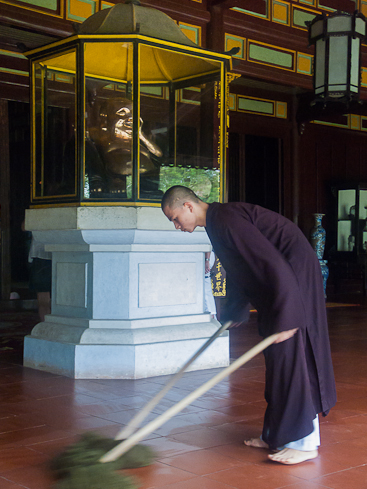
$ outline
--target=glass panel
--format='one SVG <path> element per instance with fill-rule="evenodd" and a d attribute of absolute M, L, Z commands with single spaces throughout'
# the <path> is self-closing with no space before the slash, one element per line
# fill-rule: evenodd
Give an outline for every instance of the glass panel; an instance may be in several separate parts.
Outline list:
<path fill-rule="evenodd" d="M 132 133 L 133 129 L 132 116 L 133 106 L 130 85 L 123 83 L 109 82 L 92 78 L 86 78 L 85 82 L 86 90 L 86 106 L 85 114 L 86 120 L 85 131 L 85 167 L 84 198 L 89 199 L 101 198 L 106 199 L 122 199 L 131 198 L 131 187 L 128 193 L 127 188 L 128 177 L 132 175 Z"/>
<path fill-rule="evenodd" d="M 323 19 L 320 19 L 311 24 L 310 31 L 310 35 L 311 39 L 312 39 L 322 34 L 323 32 L 324 27 L 324 23 Z"/>
<path fill-rule="evenodd" d="M 132 43 L 90 43 L 85 46 L 85 124 L 84 157 L 84 199 L 123 200 L 132 198 L 131 180 L 133 163 L 133 118 L 132 73 L 133 66 L 132 53 Z M 104 61 L 110 56 L 108 64 Z"/>
<path fill-rule="evenodd" d="M 359 219 L 364 220 L 366 220 L 367 216 L 367 190 L 362 190 L 361 188 L 359 195 Z"/>
<path fill-rule="evenodd" d="M 322 93 L 325 91 L 325 45 L 326 47 L 325 40 L 321 39 L 316 42 L 316 50 L 315 57 L 316 55 L 315 66 L 315 94 Z"/>
<path fill-rule="evenodd" d="M 348 36 L 343 36 L 337 37 L 335 36 L 330 38 L 329 43 L 329 78 L 328 83 L 330 92 L 344 90 L 346 89 L 348 70 L 347 71 L 348 63 Z"/>
<path fill-rule="evenodd" d="M 349 220 L 355 217 L 356 189 L 348 189 L 344 190 L 338 190 L 338 220 Z"/>
<path fill-rule="evenodd" d="M 112 79 L 110 69 L 103 75 L 104 65 L 100 59 L 103 43 L 95 43 L 85 49 L 85 164 L 84 199 L 133 200 L 133 165 L 136 165 L 138 200 L 159 203 L 165 190 L 170 186 L 179 183 L 189 186 L 206 200 L 220 200 L 220 162 L 222 157 L 217 148 L 224 145 L 219 139 L 219 125 L 222 115 L 216 82 L 209 79 L 218 79 L 222 68 L 221 62 L 145 45 L 139 45 L 139 56 L 140 96 L 134 96 L 132 44 L 124 43 L 122 51 L 118 49 L 121 44 L 116 43 L 116 56 L 128 56 L 128 61 L 120 62 L 120 69 L 117 69 L 118 59 L 114 58 L 115 74 Z M 133 120 L 133 113 L 139 114 L 138 120 Z M 132 103 L 138 103 L 138 110 Z M 138 154 L 133 154 L 135 146 Z"/>
<path fill-rule="evenodd" d="M 204 200 L 212 202 L 220 200 L 220 172 L 222 153 L 218 150 L 219 140 L 219 124 L 222 114 L 219 102 L 218 84 L 214 80 L 219 78 L 221 67 L 220 62 L 211 62 L 181 53 L 170 53 L 170 61 L 174 66 L 168 68 L 169 64 L 165 65 L 167 55 L 164 49 L 154 49 L 153 54 L 155 59 L 160 61 L 161 71 L 167 74 L 167 80 L 172 85 L 146 82 L 141 79 L 140 119 L 141 123 L 140 144 L 146 146 L 148 152 L 140 151 L 140 171 L 139 198 L 160 201 L 164 192 L 173 185 L 184 185 L 190 188 Z M 205 68 L 203 75 L 196 74 L 185 82 L 182 78 L 184 68 L 188 72 L 191 65 L 194 74 L 197 67 Z M 144 46 L 141 51 L 143 58 L 148 55 Z M 177 76 L 177 85 L 173 78 Z M 194 78 L 197 83 L 191 83 Z M 142 164 L 147 166 L 146 171 Z"/>
<path fill-rule="evenodd" d="M 366 22 L 363 18 L 357 17 L 355 23 L 355 31 L 363 36 L 365 36 L 366 30 Z"/>
<path fill-rule="evenodd" d="M 173 185 L 184 185 L 190 187 L 199 197 L 205 201 L 211 202 L 220 200 L 220 160 L 218 160 L 219 109 L 215 82 L 208 82 L 202 85 L 190 86 L 176 91 L 176 117 L 175 138 L 171 141 L 175 145 L 170 151 L 168 162 L 161 170 L 160 188 L 163 192 Z"/>
<path fill-rule="evenodd" d="M 162 166 L 168 163 L 169 155 L 169 149 L 168 140 L 170 121 L 169 101 L 167 97 L 168 89 L 161 85 L 141 85 L 140 110 L 139 145 L 139 197 L 143 199 L 156 200 L 160 201 L 163 195 L 163 191 L 160 187 L 160 179 Z"/>
<path fill-rule="evenodd" d="M 35 64 L 35 154 L 34 177 L 34 194 L 35 199 L 42 198 L 72 196 L 76 196 L 76 168 L 75 145 L 73 141 L 75 137 L 75 108 L 76 100 L 75 73 L 76 57 L 74 51 L 69 54 L 73 62 L 73 70 L 67 72 L 51 67 L 57 63 L 57 57 Z"/>
<path fill-rule="evenodd" d="M 359 230 L 359 247 L 358 251 L 361 253 L 367 253 L 367 190 L 361 189 L 359 193 L 359 220 L 358 224 Z"/>
<path fill-rule="evenodd" d="M 355 243 L 355 236 L 352 232 L 352 221 L 338 221 L 338 234 L 337 251 L 353 251 Z"/>
<path fill-rule="evenodd" d="M 356 197 L 356 190 L 354 189 L 338 190 L 338 224 L 337 251 L 353 251 L 355 244 L 355 229 Z"/>
<path fill-rule="evenodd" d="M 336 16 L 332 16 L 327 19 L 327 31 L 328 33 L 337 32 L 342 32 L 351 31 L 352 27 L 352 17 L 348 15 L 338 15 Z"/>
<path fill-rule="evenodd" d="M 189 187 L 201 198 L 206 201 L 218 201 L 220 197 L 220 164 L 218 158 L 218 105 L 215 99 L 215 82 L 208 82 L 204 84 L 170 91 L 168 87 L 155 87 L 156 93 L 152 94 L 152 87 L 141 85 L 141 130 L 140 134 L 141 148 L 145 145 L 148 151 L 140 150 L 140 198 L 145 199 L 160 199 L 165 191 L 173 185 L 184 185 Z"/>
<path fill-rule="evenodd" d="M 351 63 L 350 84 L 351 82 L 350 90 L 353 92 L 358 92 L 360 77 L 360 38 L 355 38 L 351 40 Z"/>
<path fill-rule="evenodd" d="M 132 76 L 133 44 L 124 42 L 114 42 L 108 41 L 106 42 L 89 42 L 85 43 L 84 58 L 84 63 L 85 75 L 97 79 L 101 79 L 117 81 L 123 81 L 132 80 Z"/>

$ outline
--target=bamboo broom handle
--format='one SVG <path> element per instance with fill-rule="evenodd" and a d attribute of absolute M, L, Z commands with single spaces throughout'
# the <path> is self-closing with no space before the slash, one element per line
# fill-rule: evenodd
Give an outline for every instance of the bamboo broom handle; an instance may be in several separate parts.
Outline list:
<path fill-rule="evenodd" d="M 127 452 L 131 448 L 136 445 L 139 441 L 159 427 L 182 410 L 188 405 L 206 392 L 230 374 L 239 368 L 277 340 L 281 333 L 276 333 L 266 338 L 256 345 L 211 379 L 169 409 L 164 413 L 146 425 L 130 437 L 119 444 L 103 456 L 99 461 L 103 463 L 115 461 L 120 456 Z"/>
<path fill-rule="evenodd" d="M 183 375 L 187 369 L 199 356 L 205 350 L 209 347 L 211 343 L 231 325 L 233 321 L 228 321 L 217 330 L 204 344 L 181 368 L 167 383 L 160 392 L 147 403 L 141 411 L 137 413 L 123 429 L 115 436 L 115 440 L 127 439 L 130 435 L 138 429 L 140 425 L 151 411 L 159 402 L 171 388 Z"/>

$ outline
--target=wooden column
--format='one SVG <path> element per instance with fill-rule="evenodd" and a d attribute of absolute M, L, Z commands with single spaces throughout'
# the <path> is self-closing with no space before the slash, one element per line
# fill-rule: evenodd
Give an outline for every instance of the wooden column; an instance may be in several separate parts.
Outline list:
<path fill-rule="evenodd" d="M 298 100 L 296 95 L 293 95 L 292 102 L 292 219 L 294 223 L 298 225 L 299 211 L 299 128 L 300 126 L 297 120 Z"/>
<path fill-rule="evenodd" d="M 220 5 L 215 5 L 209 7 L 210 15 L 210 21 L 207 27 L 206 46 L 208 49 L 212 49 L 219 52 L 224 52 L 224 35 L 223 14 L 223 10 Z"/>
<path fill-rule="evenodd" d="M 10 296 L 11 286 L 10 234 L 10 168 L 9 145 L 9 132 L 8 109 L 8 102 L 5 100 L 0 100 L 0 203 L 1 207 L 0 226 L 0 292 L 2 300 L 8 300 Z"/>

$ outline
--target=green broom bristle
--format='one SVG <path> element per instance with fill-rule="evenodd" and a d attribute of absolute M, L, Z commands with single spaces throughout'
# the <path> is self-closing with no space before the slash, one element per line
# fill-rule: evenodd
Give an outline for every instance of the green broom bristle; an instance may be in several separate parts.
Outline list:
<path fill-rule="evenodd" d="M 112 467 L 105 467 L 106 464 L 99 464 L 86 467 L 78 467 L 74 468 L 69 472 L 68 476 L 57 482 L 53 489 L 137 489 L 138 485 L 134 483 L 133 479 L 113 472 Z"/>
<path fill-rule="evenodd" d="M 143 445 L 136 445 L 133 447 L 115 461 L 115 466 L 119 469 L 126 469 L 143 467 L 149 465 L 153 463 L 157 457 L 157 455 L 150 447 Z"/>
<path fill-rule="evenodd" d="M 151 448 L 143 445 L 137 445 L 121 456 L 115 462 L 104 463 L 98 462 L 102 456 L 122 441 L 108 438 L 102 437 L 94 433 L 87 433 L 82 435 L 79 441 L 67 448 L 51 462 L 50 467 L 56 478 L 60 479 L 65 478 L 71 483 L 75 478 L 75 472 L 82 473 L 84 470 L 88 474 L 94 473 L 99 474 L 105 471 L 109 474 L 118 469 L 136 468 L 150 465 L 156 459 L 156 455 Z M 77 489 L 80 489 L 85 486 L 76 485 Z M 114 489 L 107 484 L 107 489 Z M 59 486 L 62 488 L 69 486 Z M 89 479 L 92 476 L 88 475 Z"/>

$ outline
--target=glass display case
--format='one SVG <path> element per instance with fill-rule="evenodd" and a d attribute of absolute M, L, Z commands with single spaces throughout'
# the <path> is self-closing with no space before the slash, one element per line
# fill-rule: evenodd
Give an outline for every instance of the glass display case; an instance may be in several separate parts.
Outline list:
<path fill-rule="evenodd" d="M 165 190 L 176 183 L 190 187 L 205 201 L 219 201 L 223 200 L 225 171 L 227 110 L 226 95 L 227 71 L 230 67 L 231 59 L 229 55 L 207 51 L 199 47 L 154 39 L 138 34 L 105 35 L 79 34 L 27 53 L 31 61 L 32 111 L 32 206 L 73 203 L 77 205 L 120 204 L 158 205 Z"/>
<path fill-rule="evenodd" d="M 366 255 L 367 251 L 367 185 L 361 184 L 354 186 L 349 186 L 339 187 L 335 189 L 335 194 L 337 198 L 337 236 L 336 251 L 356 255 Z"/>

